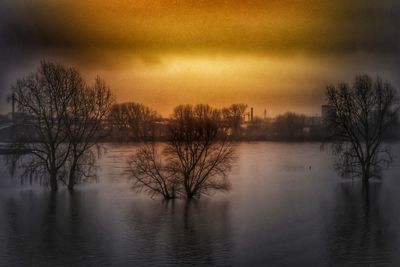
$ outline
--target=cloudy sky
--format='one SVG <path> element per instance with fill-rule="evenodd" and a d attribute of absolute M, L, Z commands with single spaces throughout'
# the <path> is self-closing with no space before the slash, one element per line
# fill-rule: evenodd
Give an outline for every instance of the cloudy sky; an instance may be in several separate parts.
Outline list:
<path fill-rule="evenodd" d="M 15 79 L 35 70 L 41 59 L 52 60 L 78 68 L 89 82 L 97 73 L 104 78 L 115 92 L 118 102 L 136 101 L 151 106 L 165 115 L 169 114 L 174 106 L 181 103 L 207 103 L 217 106 L 227 105 L 236 102 L 243 102 L 254 107 L 256 115 L 262 115 L 265 107 L 271 116 L 288 110 L 317 115 L 323 102 L 326 85 L 340 81 L 350 81 L 357 73 L 368 73 L 374 76 L 379 75 L 393 83 L 396 87 L 400 87 L 400 0 L 342 0 L 332 1 L 310 0 L 229 1 L 201 0 L 150 0 L 146 1 L 130 0 L 0 0 L 0 113 L 8 112 L 10 108 L 4 99 Z"/>

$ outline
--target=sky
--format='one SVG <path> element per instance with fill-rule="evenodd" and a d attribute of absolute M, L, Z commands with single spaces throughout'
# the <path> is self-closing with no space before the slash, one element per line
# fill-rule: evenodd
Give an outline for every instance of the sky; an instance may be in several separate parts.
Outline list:
<path fill-rule="evenodd" d="M 217 107 L 225 106 L 235 103 L 245 103 L 254 108 L 255 114 L 262 117 L 265 108 L 270 116 L 287 111 L 293 111 L 310 115 L 320 114 L 320 106 L 324 103 L 326 86 L 341 81 L 351 82 L 356 74 L 365 73 L 391 81 L 396 88 L 400 87 L 400 0 L 342 0 L 332 1 L 310 0 L 271 0 L 267 1 L 221 0 L 146 0 L 0 0 L 0 113 L 8 112 L 11 106 L 4 101 L 12 85 L 19 78 L 36 70 L 41 58 L 77 68 L 89 83 L 97 75 L 103 77 L 115 93 L 118 102 L 134 101 L 150 106 L 167 117 L 175 105 L 182 104 L 207 103 Z"/>

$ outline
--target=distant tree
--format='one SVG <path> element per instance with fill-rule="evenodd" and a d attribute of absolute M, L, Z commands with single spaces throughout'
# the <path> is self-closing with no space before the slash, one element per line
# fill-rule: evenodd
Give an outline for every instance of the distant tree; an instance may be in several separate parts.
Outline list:
<path fill-rule="evenodd" d="M 33 130 L 32 138 L 16 138 L 13 146 L 29 153 L 16 155 L 12 161 L 12 166 L 19 166 L 24 170 L 22 176 L 27 177 L 31 180 L 36 179 L 50 185 L 51 191 L 57 191 L 59 181 L 67 182 L 70 178 L 71 188 L 76 181 L 78 173 L 83 174 L 81 166 L 85 165 L 93 167 L 93 160 L 84 159 L 83 156 L 96 141 L 94 132 L 98 130 L 100 121 L 103 117 L 102 113 L 106 113 L 108 103 L 111 99 L 110 90 L 102 88 L 99 78 L 93 88 L 87 87 L 81 76 L 75 69 L 45 61 L 41 61 L 38 71 L 18 80 L 12 88 L 18 111 L 29 115 L 28 123 Z"/>
<path fill-rule="evenodd" d="M 266 120 L 259 117 L 255 116 L 252 122 L 247 125 L 247 127 L 244 132 L 244 139 L 247 140 L 264 140 L 268 138 L 269 134 L 270 126 L 268 122 Z"/>
<path fill-rule="evenodd" d="M 189 199 L 216 191 L 229 191 L 229 183 L 227 176 L 234 159 L 234 148 L 221 122 L 222 118 L 220 110 L 213 109 L 207 105 L 182 105 L 175 108 L 169 129 L 170 141 L 162 148 L 162 153 L 158 153 L 154 144 L 142 146 L 136 154 L 129 159 L 129 171 L 135 182 L 135 187 L 139 190 L 145 190 L 154 194 L 160 194 L 167 198 L 184 197 Z"/>
<path fill-rule="evenodd" d="M 301 136 L 303 132 L 303 129 L 305 125 L 305 116 L 303 115 L 297 114 L 293 112 L 288 112 L 282 115 L 278 115 L 275 119 L 273 126 L 276 135 L 281 138 L 288 140 L 293 140 Z"/>
<path fill-rule="evenodd" d="M 247 107 L 247 105 L 242 103 L 237 103 L 239 104 L 232 104 L 231 106 L 222 109 L 222 114 L 224 123 L 230 128 L 231 134 L 232 134 L 234 138 L 240 138 L 242 131 L 242 123 L 244 122 L 245 114 Z"/>
<path fill-rule="evenodd" d="M 128 121 L 128 113 L 126 109 L 126 104 L 114 104 L 111 109 L 111 111 L 109 115 L 109 119 L 108 119 L 110 127 L 112 130 L 112 134 L 113 138 L 121 139 L 127 135 L 127 129 L 129 128 Z"/>
<path fill-rule="evenodd" d="M 327 87 L 326 96 L 328 105 L 332 106 L 334 112 L 328 118 L 328 122 L 331 130 L 334 134 L 332 141 L 333 147 L 339 159 L 338 164 L 343 174 L 349 174 L 356 177 L 361 177 L 365 187 L 370 178 L 379 174 L 380 170 L 391 162 L 391 158 L 389 150 L 382 148 L 382 139 L 384 132 L 396 122 L 399 110 L 399 103 L 398 94 L 395 88 L 388 82 L 384 81 L 379 77 L 374 79 L 367 75 L 358 75 L 352 85 L 345 83 L 339 83 L 338 86 L 331 85 Z"/>
<path fill-rule="evenodd" d="M 132 103 L 127 103 L 117 104 L 113 105 L 110 115 L 109 120 L 114 130 L 114 137 L 119 140 L 128 141 L 143 141 L 153 137 L 155 129 L 155 123 L 159 118 L 156 112 L 150 108 L 143 105 L 143 104 L 131 102 Z"/>

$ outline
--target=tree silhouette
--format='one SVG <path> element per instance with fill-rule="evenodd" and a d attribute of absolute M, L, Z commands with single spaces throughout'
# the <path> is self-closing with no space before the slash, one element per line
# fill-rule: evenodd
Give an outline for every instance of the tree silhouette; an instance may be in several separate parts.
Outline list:
<path fill-rule="evenodd" d="M 93 87 L 87 86 L 78 71 L 51 62 L 41 61 L 38 71 L 18 80 L 12 88 L 18 111 L 29 115 L 27 123 L 33 130 L 31 138 L 15 138 L 12 145 L 17 148 L 29 152 L 28 154 L 18 154 L 13 157 L 12 165 L 20 167 L 24 170 L 21 177 L 27 177 L 31 180 L 36 179 L 50 185 L 52 191 L 56 191 L 58 187 L 58 180 L 68 184 L 71 190 L 78 179 L 78 175 L 88 175 L 88 172 L 83 171 L 84 167 L 88 170 L 92 168 L 94 163 L 94 158 L 89 158 L 90 148 L 99 142 L 97 135 L 102 120 L 107 114 L 113 98 L 110 91 L 98 77 Z"/>
<path fill-rule="evenodd" d="M 95 82 L 93 86 L 84 86 L 79 88 L 74 94 L 67 108 L 67 116 L 65 116 L 66 133 L 70 147 L 70 155 L 67 160 L 69 171 L 68 182 L 68 189 L 73 190 L 76 183 L 80 182 L 79 179 L 86 178 L 92 178 L 96 176 L 92 170 L 94 166 L 95 156 L 92 148 L 99 143 L 106 133 L 104 132 L 103 125 L 104 120 L 108 117 L 113 103 L 113 96 L 111 91 L 100 77 L 96 77 Z"/>
<path fill-rule="evenodd" d="M 357 75 L 352 86 L 345 83 L 340 83 L 336 86 L 331 85 L 327 87 L 326 95 L 327 99 L 327 104 L 332 107 L 332 114 L 327 118 L 330 129 L 335 133 L 332 139 L 334 151 L 338 156 L 338 166 L 343 174 L 349 174 L 353 177 L 362 177 L 363 185 L 367 185 L 370 178 L 378 175 L 381 169 L 386 166 L 391 162 L 390 152 L 382 147 L 382 137 L 385 131 L 396 122 L 399 109 L 399 101 L 396 89 L 389 82 L 383 81 L 379 76 L 375 80 L 367 75 Z"/>
<path fill-rule="evenodd" d="M 160 153 L 159 145 L 152 143 L 145 143 L 139 147 L 136 153 L 128 159 L 128 172 L 133 181 L 133 188 L 139 191 L 143 191 L 153 196 L 161 195 L 165 199 L 173 199 L 183 194 L 178 175 L 177 174 L 174 169 L 170 168 L 169 163 L 165 162 L 167 157 L 166 153 Z"/>
<path fill-rule="evenodd" d="M 242 103 L 237 103 L 239 104 L 232 104 L 231 106 L 222 109 L 222 114 L 224 123 L 230 128 L 230 133 L 233 137 L 237 139 L 241 137 L 242 133 L 242 124 L 244 121 L 245 114 L 247 107 L 247 105 Z"/>
<path fill-rule="evenodd" d="M 127 103 L 117 104 L 113 105 L 109 118 L 110 124 L 113 129 L 113 137 L 120 141 L 142 141 L 150 139 L 154 136 L 155 127 L 155 123 L 159 117 L 156 112 L 150 108 L 143 105 L 143 104 L 131 102 L 132 103 Z"/>
<path fill-rule="evenodd" d="M 227 175 L 234 160 L 234 148 L 227 134 L 227 130 L 221 122 L 222 118 L 221 111 L 206 105 L 181 105 L 174 109 L 169 128 L 170 141 L 162 148 L 162 152 L 158 153 L 157 146 L 153 143 L 142 146 L 136 154 L 129 159 L 129 172 L 134 181 L 134 187 L 139 190 L 144 190 L 153 194 L 160 194 L 166 198 L 183 197 L 189 199 L 217 191 L 228 191 L 230 186 Z"/>
<path fill-rule="evenodd" d="M 276 118 L 273 127 L 275 131 L 275 134 L 287 140 L 294 140 L 302 135 L 304 126 L 305 126 L 305 116 L 300 114 L 297 114 L 293 112 L 286 112 L 285 114 L 279 115 Z"/>

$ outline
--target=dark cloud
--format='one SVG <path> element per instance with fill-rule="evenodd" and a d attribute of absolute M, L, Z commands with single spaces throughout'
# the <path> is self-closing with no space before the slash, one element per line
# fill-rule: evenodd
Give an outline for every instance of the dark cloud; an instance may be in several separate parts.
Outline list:
<path fill-rule="evenodd" d="M 156 53 L 190 51 L 223 51 L 234 53 L 293 53 L 297 52 L 312 53 L 339 53 L 353 51 L 366 51 L 372 53 L 398 53 L 400 44 L 400 2 L 392 0 L 377 1 L 332 1 L 328 4 L 321 1 L 253 1 L 248 4 L 238 4 L 231 7 L 221 4 L 212 6 L 210 1 L 200 1 L 196 6 L 195 1 L 186 1 L 181 5 L 165 4 L 165 9 L 151 11 L 152 5 L 148 8 L 135 8 L 135 1 L 117 1 L 116 10 L 108 10 L 106 6 L 95 11 L 96 5 L 105 6 L 89 0 L 87 5 L 72 4 L 79 1 L 17 1 L 5 1 L 1 22 L 2 37 L 8 45 L 28 49 L 61 51 L 67 53 L 88 53 L 94 49 Z"/>
<path fill-rule="evenodd" d="M 148 65 L 161 64 L 163 55 L 184 53 L 199 54 L 225 54 L 270 55 L 288 57 L 298 54 L 313 57 L 345 57 L 350 54 L 362 53 L 367 57 L 379 61 L 378 67 L 383 59 L 390 63 L 389 69 L 396 73 L 400 67 L 400 4 L 399 0 L 363 1 L 359 0 L 323 1 L 315 0 L 293 1 L 284 0 L 280 1 L 232 1 L 190 0 L 168 3 L 170 1 L 141 1 L 121 0 L 117 1 L 39 0 L 35 1 L 23 0 L 0 0 L 0 50 L 0 97 L 4 99 L 5 92 L 17 74 L 29 68 L 41 58 L 54 58 L 75 63 L 79 65 L 121 67 L 128 56 L 136 56 L 138 61 Z"/>

